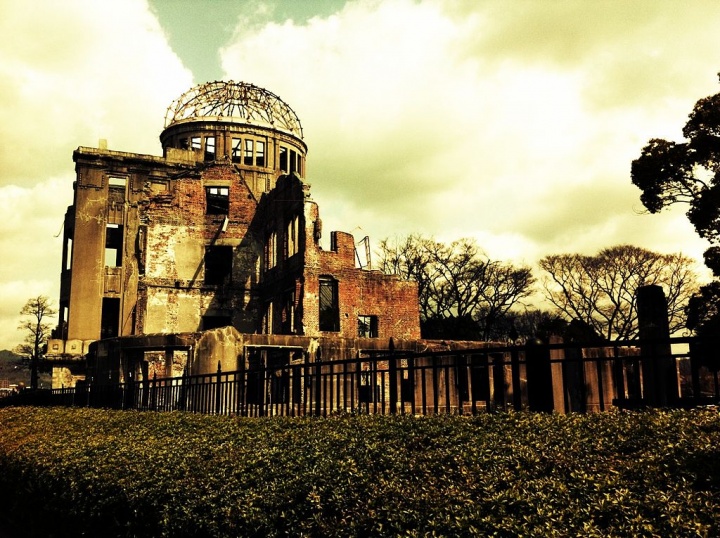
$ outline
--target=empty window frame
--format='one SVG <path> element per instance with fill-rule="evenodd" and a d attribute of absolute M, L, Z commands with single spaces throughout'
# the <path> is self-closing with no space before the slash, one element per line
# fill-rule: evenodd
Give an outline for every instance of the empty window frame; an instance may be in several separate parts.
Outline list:
<path fill-rule="evenodd" d="M 338 332 L 340 329 L 340 321 L 338 297 L 338 281 L 330 277 L 321 277 L 319 280 L 319 331 L 325 331 Z"/>
<path fill-rule="evenodd" d="M 296 215 L 289 220 L 287 227 L 287 238 L 286 243 L 287 247 L 286 256 L 288 258 L 298 253 L 299 249 L 299 217 Z"/>
<path fill-rule="evenodd" d="M 204 161 L 210 161 L 215 160 L 216 156 L 216 150 L 215 137 L 205 137 L 205 144 Z"/>
<path fill-rule="evenodd" d="M 242 157 L 242 138 L 232 138 L 232 142 L 231 157 L 233 163 L 241 163 Z"/>
<path fill-rule="evenodd" d="M 288 148 L 281 146 L 279 150 L 279 168 L 281 171 L 288 172 L 289 168 L 288 165 Z"/>
<path fill-rule="evenodd" d="M 294 150 L 281 146 L 279 156 L 279 169 L 288 173 L 296 173 L 302 177 L 302 155 Z"/>
<path fill-rule="evenodd" d="M 290 334 L 294 333 L 295 319 L 295 290 L 289 290 L 283 294 L 282 303 L 282 308 L 280 318 L 280 334 Z"/>
<path fill-rule="evenodd" d="M 277 264 L 277 236 L 276 232 L 271 232 L 268 236 L 265 247 L 266 269 L 270 269 L 274 268 Z"/>
<path fill-rule="evenodd" d="M 65 260 L 64 268 L 67 272 L 67 270 L 71 270 L 72 264 L 72 252 L 73 242 L 72 238 L 68 237 L 66 241 L 65 250 L 64 254 Z"/>
<path fill-rule="evenodd" d="M 211 215 L 227 215 L 229 212 L 229 187 L 206 187 L 206 214 Z"/>
<path fill-rule="evenodd" d="M 266 166 L 265 157 L 265 142 L 261 141 L 256 141 L 255 146 L 255 166 L 262 167 Z"/>
<path fill-rule="evenodd" d="M 69 309 L 66 302 L 61 304 L 58 326 L 60 330 L 60 334 L 59 337 L 64 340 L 67 340 L 68 329 L 69 315 Z"/>
<path fill-rule="evenodd" d="M 244 139 L 244 156 L 243 165 L 253 165 L 254 149 L 254 141 L 250 139 Z"/>
<path fill-rule="evenodd" d="M 191 137 L 191 144 L 190 148 L 193 150 L 198 150 L 202 149 L 202 142 L 201 137 Z"/>
<path fill-rule="evenodd" d="M 116 224 L 106 224 L 105 247 L 105 267 L 122 267 L 123 232 L 123 226 Z"/>
<path fill-rule="evenodd" d="M 273 304 L 271 301 L 266 303 L 265 308 L 265 313 L 263 319 L 263 332 L 266 334 L 274 334 L 274 330 L 273 323 L 274 311 Z"/>
<path fill-rule="evenodd" d="M 204 277 L 204 283 L 208 285 L 222 285 L 230 282 L 232 271 L 232 263 L 233 249 L 229 246 L 206 246 L 205 250 L 204 263 L 205 268 Z"/>
<path fill-rule="evenodd" d="M 291 168 L 290 172 L 294 172 L 301 176 L 303 175 L 301 167 L 302 162 L 302 158 L 301 154 L 291 150 L 290 154 L 291 160 L 290 166 Z"/>
<path fill-rule="evenodd" d="M 127 177 L 122 177 L 112 176 L 108 178 L 108 184 L 111 189 L 115 189 L 124 191 L 126 187 L 127 183 Z"/>
<path fill-rule="evenodd" d="M 378 317 L 370 315 L 359 315 L 358 318 L 358 337 L 363 338 L 378 338 Z"/>

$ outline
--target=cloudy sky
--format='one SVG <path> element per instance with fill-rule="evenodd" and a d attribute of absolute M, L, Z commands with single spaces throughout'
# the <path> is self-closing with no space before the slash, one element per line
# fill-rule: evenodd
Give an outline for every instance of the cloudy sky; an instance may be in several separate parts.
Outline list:
<path fill-rule="evenodd" d="M 696 100 L 720 91 L 720 1 L 463 0 L 317 0 L 313 1 L 195 0 L 27 0 L 0 4 L 0 260 L 0 349 L 11 348 L 21 340 L 18 312 L 29 296 L 48 295 L 57 304 L 63 215 L 72 200 L 73 149 L 107 139 L 110 149 L 161 155 L 159 140 L 166 106 L 194 84 L 221 79 L 250 82 L 278 94 L 300 116 L 309 148 L 308 177 L 327 230 L 351 231 L 358 240 L 368 234 L 375 246 L 381 238 L 415 232 L 446 240 L 474 236 L 491 258 L 533 264 L 544 255 L 565 252 L 593 253 L 602 248 L 626 242 L 661 252 L 681 252 L 699 258 L 706 247 L 686 221 L 683 208 L 659 215 L 643 215 L 638 190 L 630 184 L 629 165 L 650 137 L 681 139 L 681 130 Z"/>

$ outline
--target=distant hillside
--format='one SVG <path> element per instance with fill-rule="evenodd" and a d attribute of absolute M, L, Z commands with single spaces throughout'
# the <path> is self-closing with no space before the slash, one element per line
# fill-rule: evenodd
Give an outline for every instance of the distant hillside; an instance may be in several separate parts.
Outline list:
<path fill-rule="evenodd" d="M 10 385 L 21 383 L 21 382 L 28 386 L 30 385 L 30 372 L 28 360 L 23 360 L 23 357 L 9 350 L 0 350 L 0 387 L 3 380 L 7 380 Z M 51 373 L 40 372 L 40 387 L 49 388 L 51 384 Z"/>
<path fill-rule="evenodd" d="M 13 352 L 9 350 L 0 350 L 0 363 L 4 362 L 5 361 L 14 361 L 21 360 L 22 357 Z"/>
<path fill-rule="evenodd" d="M 21 356 L 9 350 L 0 350 L 0 382 L 6 379 L 11 384 L 15 384 L 22 382 L 28 385 L 30 381 L 30 371 L 28 368 L 27 361 L 23 361 Z"/>

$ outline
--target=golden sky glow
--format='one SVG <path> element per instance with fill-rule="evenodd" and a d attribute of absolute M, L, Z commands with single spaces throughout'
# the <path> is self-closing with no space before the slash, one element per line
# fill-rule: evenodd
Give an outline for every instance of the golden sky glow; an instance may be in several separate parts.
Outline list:
<path fill-rule="evenodd" d="M 590 252 L 621 243 L 699 257 L 707 244 L 697 238 L 680 208 L 660 215 L 643 215 L 638 190 L 630 184 L 630 163 L 652 136 L 678 139 L 696 99 L 720 91 L 720 2 L 710 1 L 365 0 L 302 2 L 125 0 L 121 2 L 30 0 L 0 3 L 0 213 L 0 349 L 11 348 L 20 341 L 17 313 L 27 298 L 43 293 L 58 302 L 62 216 L 72 199 L 73 149 L 107 139 L 109 149 L 161 154 L 159 138 L 167 105 L 190 87 L 211 77 L 244 81 L 267 88 L 288 103 L 300 117 L 309 148 L 308 177 L 327 230 L 352 231 L 358 240 L 369 234 L 374 245 L 383 237 L 418 232 L 444 240 L 474 236 L 492 258 L 533 264 L 544 255 L 565 252 Z"/>

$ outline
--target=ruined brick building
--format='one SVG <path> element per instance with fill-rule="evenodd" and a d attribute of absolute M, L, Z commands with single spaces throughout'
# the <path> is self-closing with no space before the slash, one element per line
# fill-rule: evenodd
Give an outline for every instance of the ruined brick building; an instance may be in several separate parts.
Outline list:
<path fill-rule="evenodd" d="M 83 378 L 82 360 L 91 342 L 133 336 L 195 333 L 229 325 L 242 334 L 295 336 L 309 338 L 341 338 L 416 339 L 420 337 L 416 284 L 357 266 L 354 236 L 344 232 L 331 232 L 329 251 L 320 246 L 322 227 L 317 204 L 311 199 L 306 170 L 307 148 L 299 118 L 286 103 L 269 91 L 246 83 L 214 82 L 194 87 L 169 105 L 161 138 L 162 156 L 109 150 L 102 140 L 98 148 L 79 147 L 73 154 L 77 175 L 73 201 L 65 218 L 58 328 L 48 347 L 48 358 L 65 371 L 53 384 L 70 384 L 70 374 Z"/>

